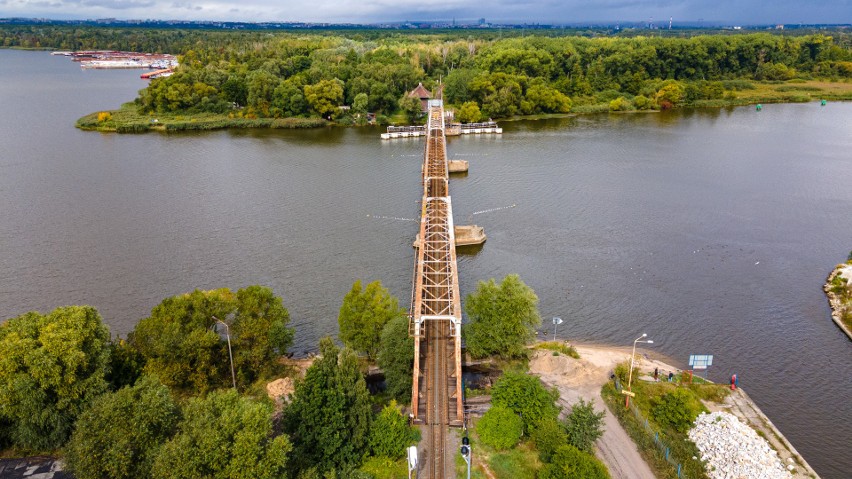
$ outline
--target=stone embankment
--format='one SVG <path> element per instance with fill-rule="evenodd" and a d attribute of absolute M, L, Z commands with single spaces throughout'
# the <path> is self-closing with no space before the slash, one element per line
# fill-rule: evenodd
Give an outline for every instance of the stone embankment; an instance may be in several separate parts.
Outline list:
<path fill-rule="evenodd" d="M 835 292 L 835 279 L 840 278 L 846 285 L 847 292 L 852 287 L 852 264 L 839 264 L 830 274 L 824 287 L 825 292 L 832 310 L 832 319 L 852 341 L 852 327 L 843 321 L 843 318 L 852 307 L 852 300 L 849 299 L 850 295 L 847 293 L 845 299 L 843 294 L 839 294 Z"/>
<path fill-rule="evenodd" d="M 767 441 L 756 434 L 752 428 L 742 422 L 734 415 L 724 412 L 702 413 L 696 420 L 694 426 L 689 432 L 689 436 L 701 452 L 701 459 L 707 463 L 708 476 L 712 479 L 744 478 L 757 479 L 792 479 L 791 471 L 796 468 L 792 463 L 785 466 Z"/>

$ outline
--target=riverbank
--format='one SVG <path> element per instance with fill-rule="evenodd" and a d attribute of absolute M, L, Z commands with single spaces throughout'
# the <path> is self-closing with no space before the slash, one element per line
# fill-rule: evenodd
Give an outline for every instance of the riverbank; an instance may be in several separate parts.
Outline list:
<path fill-rule="evenodd" d="M 563 355 L 555 356 L 544 351 L 535 352 L 530 361 L 530 372 L 539 376 L 546 385 L 554 387 L 559 391 L 563 407 L 569 407 L 580 399 L 600 401 L 601 389 L 610 382 L 610 376 L 618 364 L 629 360 L 631 348 L 591 344 L 572 344 L 579 354 L 580 360 Z M 668 477 L 661 471 L 667 467 L 665 461 L 646 461 L 653 458 L 654 450 L 645 447 L 640 451 L 631 436 L 638 432 L 633 430 L 628 435 L 627 428 L 619 420 L 618 415 L 609 404 L 605 409 L 605 435 L 596 443 L 598 457 L 606 464 L 613 478 Z M 799 453 L 744 391 L 738 390 L 719 398 L 715 393 L 702 398 L 702 402 L 708 410 L 728 412 L 736 416 L 768 441 L 784 464 L 794 464 L 793 478 L 817 478 L 818 476 Z M 637 350 L 635 367 L 639 370 L 639 377 L 634 377 L 634 391 L 637 384 L 661 385 L 654 382 L 653 371 L 659 369 L 661 377 L 666 378 L 671 371 L 676 377 L 683 371 L 676 360 L 645 350 Z M 649 469 L 649 462 L 655 467 Z"/>
<path fill-rule="evenodd" d="M 298 129 L 323 127 L 333 124 L 321 118 L 249 118 L 231 115 L 207 113 L 193 114 L 156 114 L 148 115 L 140 114 L 136 106 L 132 102 L 123 104 L 119 110 L 110 110 L 91 113 L 77 120 L 75 127 L 84 130 L 106 132 L 129 133 L 143 133 L 149 131 L 174 132 L 181 131 L 195 131 L 229 129 L 266 128 L 271 129 Z"/>
<path fill-rule="evenodd" d="M 247 118 L 233 113 L 225 114 L 203 113 L 194 114 L 184 113 L 159 113 L 148 115 L 140 114 L 136 105 L 131 102 L 123 105 L 118 109 L 91 113 L 77 120 L 76 127 L 84 130 L 125 133 L 140 133 L 148 131 L 186 131 L 257 128 L 314 128 L 328 126 L 353 126 L 351 121 L 332 122 L 319 118 Z M 682 108 L 724 108 L 760 104 L 783 103 L 803 103 L 822 100 L 833 101 L 852 101 L 852 81 L 834 82 L 818 80 L 792 80 L 784 82 L 746 82 L 750 87 L 735 91 L 734 96 L 713 100 L 697 100 Z M 660 110 L 634 108 L 628 99 L 629 108 L 614 110 L 610 101 L 579 101 L 569 113 L 528 115 L 520 115 L 498 119 L 502 121 L 537 120 L 608 112 L 629 113 L 652 113 Z M 389 118 L 392 124 L 400 121 L 399 115 Z"/>
<path fill-rule="evenodd" d="M 825 292 L 832 310 L 832 319 L 843 332 L 852 340 L 852 280 L 852 259 L 848 263 L 837 265 L 828 277 L 826 282 L 823 288 Z"/>

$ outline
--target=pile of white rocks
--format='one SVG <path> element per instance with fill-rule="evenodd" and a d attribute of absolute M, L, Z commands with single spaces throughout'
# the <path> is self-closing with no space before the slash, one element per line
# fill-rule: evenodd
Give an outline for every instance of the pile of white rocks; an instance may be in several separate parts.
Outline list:
<path fill-rule="evenodd" d="M 696 444 L 702 455 L 701 459 L 707 463 L 708 475 L 711 479 L 788 479 L 792 477 L 768 442 L 756 434 L 748 425 L 741 423 L 737 417 L 729 413 L 721 412 L 699 414 L 694 426 L 689 432 L 689 438 Z"/>

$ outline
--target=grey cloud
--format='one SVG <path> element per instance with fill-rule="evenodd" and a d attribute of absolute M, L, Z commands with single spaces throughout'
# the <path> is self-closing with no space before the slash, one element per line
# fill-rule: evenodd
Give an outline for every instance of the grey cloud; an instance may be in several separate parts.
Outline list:
<path fill-rule="evenodd" d="M 64 13 L 65 17 L 92 18 L 104 14 L 104 10 L 121 10 L 126 18 L 142 17 L 147 18 L 202 20 L 341 22 L 378 22 L 412 20 L 459 20 L 468 21 L 483 17 L 490 22 L 564 23 L 590 21 L 643 21 L 652 17 L 658 21 L 674 16 L 675 21 L 694 21 L 699 19 L 737 23 L 852 23 L 852 0 L 773 0 L 771 7 L 761 0 L 607 0 L 491 0 L 487 4 L 466 0 L 309 0 L 181 0 L 0 0 L 0 5 L 5 5 L 0 16 L 38 16 L 42 12 L 52 15 Z M 65 11 L 57 11 L 61 3 Z"/>
<path fill-rule="evenodd" d="M 62 2 L 39 1 L 34 2 L 30 2 L 30 4 L 40 7 L 49 8 L 57 8 L 65 6 Z M 5 4 L 7 3 L 6 0 L 2 0 L 0 3 Z"/>
<path fill-rule="evenodd" d="M 186 2 L 173 2 L 172 4 L 172 8 L 180 9 L 184 9 L 194 11 L 201 11 L 203 8 L 200 6 L 194 5 L 190 3 Z"/>
<path fill-rule="evenodd" d="M 138 1 L 136 0 L 83 0 L 80 5 L 119 10 L 124 10 L 153 7 L 157 3 L 153 0 Z"/>

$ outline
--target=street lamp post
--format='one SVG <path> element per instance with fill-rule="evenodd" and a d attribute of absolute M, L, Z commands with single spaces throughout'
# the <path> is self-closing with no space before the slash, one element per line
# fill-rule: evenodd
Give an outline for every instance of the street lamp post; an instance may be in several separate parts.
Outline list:
<path fill-rule="evenodd" d="M 641 340 L 647 337 L 647 333 L 643 333 L 640 337 L 635 339 L 633 343 L 633 347 L 631 357 L 629 372 L 628 384 L 627 393 L 625 393 L 626 400 L 625 403 L 625 408 L 629 407 L 629 400 L 632 394 L 631 384 L 632 382 L 632 373 L 634 366 L 635 352 L 637 343 L 644 343 L 653 344 L 653 340 Z"/>
<path fill-rule="evenodd" d="M 236 385 L 235 374 L 232 351 L 230 337 L 229 328 L 227 324 L 221 320 L 214 316 L 210 316 L 217 322 L 225 326 L 226 332 L 226 336 L 227 340 L 232 378 L 233 388 L 236 389 Z"/>

